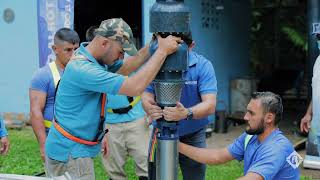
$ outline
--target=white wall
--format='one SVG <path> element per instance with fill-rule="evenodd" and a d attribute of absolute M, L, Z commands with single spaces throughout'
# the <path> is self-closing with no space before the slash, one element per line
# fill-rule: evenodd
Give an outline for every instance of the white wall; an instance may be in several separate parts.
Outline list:
<path fill-rule="evenodd" d="M 31 0 L 25 1 L 23 0 L 0 0 L 0 41 L 1 39 L 0 48 L 0 112 L 29 112 L 29 102 L 28 93 L 29 83 L 33 73 L 38 67 L 38 50 L 37 17 L 37 0 Z M 3 13 L 6 8 L 11 8 L 14 12 L 15 17 L 13 22 L 8 24 L 9 23 L 4 22 Z"/>

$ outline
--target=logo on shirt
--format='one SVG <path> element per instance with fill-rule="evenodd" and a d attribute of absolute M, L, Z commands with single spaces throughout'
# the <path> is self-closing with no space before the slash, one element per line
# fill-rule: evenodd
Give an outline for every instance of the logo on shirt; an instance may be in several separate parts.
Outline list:
<path fill-rule="evenodd" d="M 185 84 L 188 85 L 197 85 L 197 81 L 185 81 Z"/>
<path fill-rule="evenodd" d="M 286 159 L 286 160 L 291 166 L 291 167 L 295 169 L 298 168 L 301 163 L 302 163 L 303 159 L 296 151 L 293 151 Z"/>

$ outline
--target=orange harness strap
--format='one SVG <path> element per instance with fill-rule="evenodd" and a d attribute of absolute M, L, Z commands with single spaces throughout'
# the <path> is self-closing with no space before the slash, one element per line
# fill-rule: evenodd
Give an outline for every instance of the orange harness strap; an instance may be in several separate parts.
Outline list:
<path fill-rule="evenodd" d="M 52 123 L 54 123 L 54 127 L 64 136 L 69 139 L 75 142 L 87 145 L 95 145 L 99 143 L 98 141 L 89 141 L 82 139 L 79 138 L 74 136 L 66 131 L 55 121 Z"/>
<path fill-rule="evenodd" d="M 68 132 L 63 129 L 58 123 L 57 120 L 54 120 L 53 122 L 54 126 L 62 135 L 71 140 L 78 143 L 88 145 L 96 145 L 101 141 L 104 136 L 108 131 L 108 129 L 107 129 L 103 131 L 103 126 L 105 118 L 105 112 L 106 94 L 104 93 L 102 93 L 101 100 L 101 105 L 100 120 L 98 133 L 95 141 L 90 141 L 79 138 L 74 136 Z M 101 135 L 103 136 L 100 136 Z"/>
<path fill-rule="evenodd" d="M 102 97 L 101 108 L 100 117 L 105 118 L 105 108 L 106 98 L 106 94 L 104 93 L 102 93 Z"/>

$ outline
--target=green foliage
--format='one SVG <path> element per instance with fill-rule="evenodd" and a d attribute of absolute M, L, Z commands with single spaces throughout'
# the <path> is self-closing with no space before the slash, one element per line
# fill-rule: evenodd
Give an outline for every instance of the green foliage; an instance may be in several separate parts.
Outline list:
<path fill-rule="evenodd" d="M 252 18 L 250 39 L 251 43 L 250 58 L 250 62 L 254 73 L 257 78 L 264 77 L 270 77 L 273 71 L 279 69 L 292 69 L 303 66 L 303 62 L 305 62 L 307 49 L 306 14 L 306 1 L 278 0 L 258 1 L 260 0 L 251 0 L 251 16 Z"/>
<path fill-rule="evenodd" d="M 232 161 L 222 165 L 216 165 L 208 166 L 206 174 L 206 180 L 232 180 L 236 179 L 241 176 L 243 176 L 243 163 L 237 162 L 239 161 L 233 160 L 235 161 Z"/>
<path fill-rule="evenodd" d="M 7 156 L 0 156 L 0 173 L 12 173 L 24 175 L 33 175 L 40 172 L 44 171 L 40 157 L 39 148 L 35 138 L 31 129 L 24 129 L 19 131 L 17 130 L 9 130 L 9 137 L 11 148 L 10 146 L 9 152 Z"/>
<path fill-rule="evenodd" d="M 288 37 L 291 42 L 296 46 L 300 47 L 301 48 L 306 52 L 307 50 L 307 42 L 305 34 L 301 34 L 303 33 L 297 31 L 297 30 L 287 26 L 283 26 L 281 29 L 283 33 L 285 33 Z"/>

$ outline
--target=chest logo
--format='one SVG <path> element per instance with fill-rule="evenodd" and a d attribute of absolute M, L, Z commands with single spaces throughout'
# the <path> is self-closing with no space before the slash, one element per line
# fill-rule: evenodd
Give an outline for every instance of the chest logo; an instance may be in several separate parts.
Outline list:
<path fill-rule="evenodd" d="M 197 85 L 197 81 L 185 81 L 185 84 L 188 85 Z"/>

